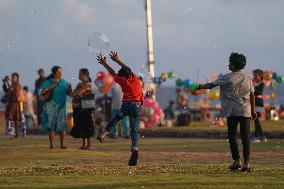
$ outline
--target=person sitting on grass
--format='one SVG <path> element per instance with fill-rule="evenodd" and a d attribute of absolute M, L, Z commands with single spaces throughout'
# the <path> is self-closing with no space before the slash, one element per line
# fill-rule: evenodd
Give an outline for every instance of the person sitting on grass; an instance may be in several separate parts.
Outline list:
<path fill-rule="evenodd" d="M 245 67 L 246 63 L 246 57 L 242 54 L 232 53 L 229 59 L 229 63 L 228 67 L 231 72 L 221 77 L 213 82 L 214 83 L 201 84 L 200 83 L 196 90 L 203 89 L 211 89 L 217 86 L 220 86 L 220 97 L 222 108 L 222 112 L 223 116 L 227 118 L 228 131 L 228 135 L 232 157 L 234 161 L 234 163 L 228 167 L 231 170 L 236 170 L 241 168 L 242 171 L 250 171 L 249 163 L 250 149 L 250 122 L 251 118 L 255 119 L 257 115 L 255 111 L 254 90 L 252 80 L 241 71 Z M 241 164 L 237 140 L 237 126 L 240 122 L 240 132 L 243 146 L 243 150 L 244 162 L 243 167 Z"/>
<path fill-rule="evenodd" d="M 119 112 L 111 120 L 107 125 L 103 131 L 98 134 L 97 139 L 102 143 L 107 134 L 109 134 L 113 127 L 115 127 L 118 122 L 125 116 L 129 116 L 130 124 L 130 134 L 132 142 L 131 149 L 132 154 L 128 163 L 129 166 L 134 166 L 137 164 L 138 154 L 138 138 L 139 140 L 138 132 L 140 120 L 140 116 L 144 99 L 142 90 L 142 86 L 140 81 L 138 77 L 133 73 L 131 69 L 122 62 L 119 58 L 117 52 L 111 52 L 110 57 L 116 63 L 122 67 L 117 74 L 108 64 L 105 56 L 99 55 L 97 58 L 99 64 L 103 65 L 114 78 L 115 82 L 119 84 L 122 89 L 123 95 L 122 104 Z"/>

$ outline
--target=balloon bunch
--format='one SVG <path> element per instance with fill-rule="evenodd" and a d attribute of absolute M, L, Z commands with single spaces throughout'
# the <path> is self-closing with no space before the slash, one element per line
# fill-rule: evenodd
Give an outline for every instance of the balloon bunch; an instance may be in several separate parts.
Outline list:
<path fill-rule="evenodd" d="M 154 77 L 153 79 L 153 83 L 156 84 L 160 85 L 164 82 L 165 82 L 169 79 L 174 79 L 176 76 L 174 72 L 170 72 L 166 73 L 168 72 L 164 72 L 159 76 L 161 77 Z"/>
<path fill-rule="evenodd" d="M 143 113 L 142 119 L 145 125 L 145 127 L 150 127 L 155 126 L 159 124 L 161 120 L 164 115 L 162 108 L 159 105 L 156 101 L 150 98 L 145 98 L 144 102 Z"/>
<path fill-rule="evenodd" d="M 109 74 L 105 74 L 103 71 L 99 71 L 101 72 L 98 72 L 97 76 L 94 82 L 97 87 L 98 87 L 99 91 L 99 92 L 103 93 L 107 93 L 114 82 L 114 81 L 113 77 Z"/>
<path fill-rule="evenodd" d="M 202 90 L 196 90 L 198 86 L 198 84 L 190 81 L 189 79 L 183 80 L 181 79 L 177 79 L 176 82 L 176 87 L 180 89 L 183 89 L 185 92 L 190 93 L 195 96 L 203 94 Z"/>

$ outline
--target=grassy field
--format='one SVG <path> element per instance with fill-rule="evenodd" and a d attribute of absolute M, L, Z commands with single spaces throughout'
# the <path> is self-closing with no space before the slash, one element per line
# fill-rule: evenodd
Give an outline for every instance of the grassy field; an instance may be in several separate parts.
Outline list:
<path fill-rule="evenodd" d="M 188 127 L 193 130 L 197 130 L 195 129 L 202 130 L 227 130 L 226 123 L 226 121 L 224 126 L 216 126 L 214 127 L 210 126 L 212 123 L 208 121 L 193 121 Z M 264 120 L 262 121 L 261 122 L 262 126 L 264 131 L 283 131 L 284 129 L 284 120 L 274 121 L 268 120 Z M 254 132 L 254 125 L 252 121 L 251 124 L 251 131 Z M 180 127 L 185 129 L 187 127 Z"/>
<path fill-rule="evenodd" d="M 252 144 L 251 165 L 253 170 L 249 173 L 235 172 L 231 172 L 227 170 L 227 166 L 231 161 L 227 140 L 191 139 L 165 139 L 141 138 L 140 143 L 140 154 L 138 166 L 134 169 L 128 167 L 127 164 L 130 153 L 128 148 L 131 141 L 124 139 L 114 140 L 108 139 L 103 145 L 95 142 L 93 151 L 86 151 L 78 150 L 81 141 L 67 137 L 66 143 L 67 149 L 61 151 L 58 147 L 59 145 L 58 136 L 56 148 L 52 150 L 48 149 L 48 141 L 47 136 L 28 136 L 27 138 L 16 140 L 9 140 L 9 137 L 0 135 L 0 188 L 115 188 L 163 188 L 167 189 L 178 188 L 284 188 L 284 139 L 270 140 L 266 143 L 256 143 Z"/>

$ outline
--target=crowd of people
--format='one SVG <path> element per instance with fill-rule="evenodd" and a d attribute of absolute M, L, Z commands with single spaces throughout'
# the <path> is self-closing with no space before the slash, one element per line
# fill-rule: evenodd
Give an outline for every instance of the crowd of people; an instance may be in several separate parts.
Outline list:
<path fill-rule="evenodd" d="M 94 126 L 96 115 L 94 112 L 95 104 L 94 100 L 95 96 L 88 69 L 84 68 L 79 70 L 79 82 L 73 91 L 71 84 L 62 78 L 62 68 L 58 66 L 54 66 L 51 70 L 51 74 L 46 78 L 43 68 L 38 70 L 39 77 L 35 83 L 35 90 L 33 94 L 27 88 L 20 85 L 20 77 L 18 73 L 12 73 L 11 78 L 7 76 L 3 79 L 3 89 L 6 95 L 6 100 L 7 104 L 5 113 L 6 123 L 6 132 L 12 135 L 16 138 L 20 136 L 24 137 L 26 133 L 26 128 L 36 123 L 48 132 L 50 149 L 54 149 L 54 140 L 55 132 L 58 132 L 60 136 L 60 148 L 65 149 L 64 139 L 67 126 L 66 119 L 66 100 L 67 96 L 72 97 L 72 105 L 73 109 L 74 125 L 70 133 L 73 138 L 82 138 L 82 145 L 79 149 L 92 150 L 91 139 L 94 134 Z M 263 72 L 258 69 L 253 71 L 254 77 L 254 81 L 241 71 L 246 67 L 246 56 L 233 52 L 229 58 L 229 67 L 230 73 L 223 76 L 211 83 L 197 85 L 196 90 L 211 89 L 220 85 L 220 97 L 222 108 L 222 116 L 227 118 L 228 131 L 228 135 L 232 157 L 234 161 L 228 168 L 234 170 L 241 168 L 244 171 L 249 171 L 250 143 L 250 120 L 253 119 L 255 124 L 255 133 L 252 140 L 266 141 L 259 119 L 263 110 L 263 101 L 262 97 L 263 89 Z M 131 138 L 131 155 L 128 165 L 133 166 L 137 165 L 138 153 L 138 143 L 139 137 L 138 132 L 144 99 L 144 95 L 142 91 L 142 84 L 138 76 L 134 74 L 128 66 L 122 62 L 116 52 L 111 52 L 110 58 L 122 68 L 116 73 L 109 65 L 105 56 L 101 55 L 97 56 L 97 61 L 113 76 L 115 83 L 111 89 L 111 119 L 107 125 L 100 130 L 96 138 L 99 142 L 103 143 L 107 135 L 113 138 L 117 138 L 118 134 L 116 125 L 121 121 L 123 132 L 125 138 Z M 240 130 L 243 147 L 244 165 L 241 164 L 237 141 L 237 125 L 240 124 Z M 179 109 L 184 109 L 188 105 L 189 101 L 188 97 L 180 92 L 177 101 L 180 105 Z M 174 115 L 173 106 L 174 102 L 170 102 L 166 114 L 166 118 L 173 119 Z M 32 110 L 35 103 L 36 111 Z"/>

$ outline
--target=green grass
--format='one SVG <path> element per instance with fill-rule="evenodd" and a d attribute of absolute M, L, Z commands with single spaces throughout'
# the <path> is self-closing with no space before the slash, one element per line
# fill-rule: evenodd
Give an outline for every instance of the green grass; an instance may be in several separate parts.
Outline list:
<path fill-rule="evenodd" d="M 58 147 L 58 136 L 56 139 L 56 148 L 52 150 L 48 150 L 48 140 L 47 136 L 28 136 L 27 138 L 18 140 L 9 140 L 9 137 L 0 135 L 0 188 L 112 188 L 163 188 L 167 189 L 178 188 L 284 188 L 284 182 L 283 180 L 284 176 L 284 140 L 270 140 L 266 143 L 253 143 L 251 146 L 251 160 L 252 172 L 248 173 L 234 172 L 227 171 L 227 166 L 231 161 L 227 140 L 197 139 L 163 139 L 141 138 L 140 143 L 140 153 L 138 166 L 134 169 L 130 169 L 127 165 L 128 159 L 130 154 L 129 149 L 130 141 L 121 139 L 117 140 L 107 139 L 105 144 L 94 143 L 95 151 L 86 151 L 78 150 L 81 141 L 67 137 L 66 142 L 67 150 L 60 150 Z"/>
<path fill-rule="evenodd" d="M 275 121 L 269 120 L 264 120 L 262 121 L 261 122 L 262 126 L 264 131 L 283 131 L 284 129 L 284 120 Z M 224 126 L 210 127 L 211 123 L 212 122 L 206 121 L 193 121 L 188 127 L 192 129 L 207 130 L 213 129 L 218 130 L 225 130 L 227 129 L 226 125 L 226 121 Z M 251 122 L 251 130 L 253 133 L 254 129 L 254 124 L 255 123 Z M 188 128 L 186 127 L 182 127 L 183 129 Z"/>

